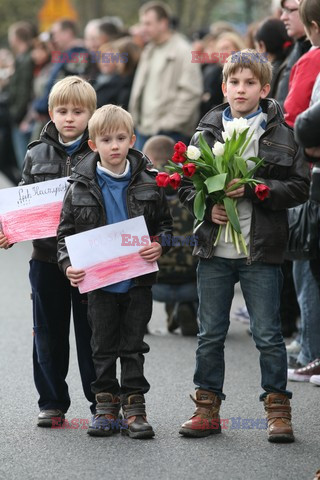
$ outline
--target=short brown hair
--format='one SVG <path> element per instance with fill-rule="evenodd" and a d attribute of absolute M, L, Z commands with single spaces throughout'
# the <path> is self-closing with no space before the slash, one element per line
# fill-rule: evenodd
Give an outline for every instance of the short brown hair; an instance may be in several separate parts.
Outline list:
<path fill-rule="evenodd" d="M 318 0 L 301 0 L 300 4 L 299 5 L 299 14 L 302 22 L 308 31 L 311 27 L 312 26 L 312 22 L 316 22 L 319 27 L 320 27 L 320 5 Z"/>
<path fill-rule="evenodd" d="M 142 5 L 139 11 L 140 16 L 141 15 L 145 15 L 144 14 L 151 10 L 155 11 L 158 20 L 165 19 L 166 19 L 170 22 L 172 18 L 172 12 L 170 8 L 166 3 L 159 1 L 151 1 Z"/>
<path fill-rule="evenodd" d="M 89 133 L 89 137 L 94 143 L 97 136 L 101 136 L 107 133 L 111 133 L 117 131 L 121 129 L 125 129 L 131 137 L 134 133 L 133 119 L 129 112 L 128 112 L 121 107 L 115 105 L 109 104 L 101 107 L 97 109 L 89 121 L 88 125 Z"/>
<path fill-rule="evenodd" d="M 267 60 L 265 56 L 252 49 L 244 49 L 229 56 L 226 61 L 223 68 L 223 82 L 226 83 L 229 76 L 235 73 L 240 69 L 246 68 L 250 69 L 254 76 L 257 77 L 263 87 L 267 84 L 270 84 L 272 77 L 272 68 L 271 63 Z"/>
<path fill-rule="evenodd" d="M 149 157 L 152 163 L 154 163 L 155 167 L 159 168 L 165 165 L 172 157 L 174 153 L 174 147 L 175 143 L 171 137 L 164 135 L 155 135 L 148 139 L 143 148 L 143 153 Z"/>
<path fill-rule="evenodd" d="M 95 111 L 97 99 L 96 98 L 96 92 L 90 84 L 79 76 L 69 76 L 57 82 L 52 88 L 49 95 L 48 104 L 49 111 L 51 111 L 57 106 L 71 104 L 88 108 L 91 114 Z"/>

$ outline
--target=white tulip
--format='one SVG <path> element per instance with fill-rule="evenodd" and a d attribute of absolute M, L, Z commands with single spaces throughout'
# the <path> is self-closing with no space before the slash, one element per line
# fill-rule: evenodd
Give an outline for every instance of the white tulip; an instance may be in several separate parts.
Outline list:
<path fill-rule="evenodd" d="M 241 117 L 239 118 L 235 118 L 231 121 L 228 121 L 226 125 L 225 130 L 226 131 L 222 132 L 222 136 L 225 142 L 228 138 L 230 140 L 232 136 L 234 131 L 236 132 L 236 137 L 249 127 L 247 119 Z"/>
<path fill-rule="evenodd" d="M 197 160 L 201 156 L 201 152 L 197 147 L 193 146 L 188 146 L 187 151 L 186 153 L 188 158 L 191 160 Z"/>
<path fill-rule="evenodd" d="M 222 143 L 218 141 L 217 141 L 212 148 L 212 153 L 213 151 L 214 156 L 222 156 L 224 153 L 225 145 Z"/>

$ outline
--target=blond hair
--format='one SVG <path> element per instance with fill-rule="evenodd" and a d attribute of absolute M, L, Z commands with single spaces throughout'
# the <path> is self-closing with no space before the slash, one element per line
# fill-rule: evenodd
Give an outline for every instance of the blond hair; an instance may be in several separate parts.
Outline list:
<path fill-rule="evenodd" d="M 49 111 L 53 111 L 55 107 L 68 104 L 70 103 L 75 106 L 79 106 L 87 108 L 91 114 L 95 111 L 97 99 L 95 90 L 87 81 L 77 76 L 69 76 L 57 82 L 52 88 L 49 95 L 48 104 Z"/>
<path fill-rule="evenodd" d="M 244 68 L 250 69 L 253 74 L 259 81 L 262 87 L 271 82 L 272 76 L 272 68 L 271 64 L 267 59 L 265 55 L 260 53 L 253 49 L 244 49 L 229 56 L 226 61 L 223 68 L 223 82 L 226 83 L 229 76 L 235 73 L 240 69 L 242 70 Z"/>
<path fill-rule="evenodd" d="M 89 137 L 94 143 L 97 136 L 101 136 L 110 133 L 123 129 L 128 132 L 131 138 L 134 133 L 134 128 L 132 116 L 125 110 L 122 107 L 110 104 L 101 107 L 97 109 L 89 121 L 88 127 L 89 131 Z"/>

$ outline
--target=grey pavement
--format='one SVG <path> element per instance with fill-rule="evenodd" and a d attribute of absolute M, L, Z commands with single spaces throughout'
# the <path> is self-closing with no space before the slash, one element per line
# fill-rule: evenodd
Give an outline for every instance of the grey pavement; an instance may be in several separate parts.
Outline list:
<path fill-rule="evenodd" d="M 310 384 L 289 383 L 289 387 L 293 392 L 293 416 L 296 439 L 294 444 L 271 444 L 266 441 L 266 430 L 235 428 L 235 418 L 248 419 L 260 419 L 264 417 L 262 405 L 258 400 L 260 389 L 260 379 L 258 353 L 243 324 L 232 319 L 225 350 L 226 364 L 225 392 L 227 397 L 221 408 L 221 418 L 229 420 L 228 428 L 224 429 L 222 434 L 200 439 L 181 438 L 178 433 L 180 424 L 192 415 L 194 406 L 188 395 L 193 392 L 192 380 L 197 339 L 166 332 L 163 304 L 156 303 L 150 326 L 151 334 L 145 337 L 152 350 L 146 356 L 146 375 L 151 385 L 147 398 L 148 417 L 157 434 L 153 440 L 134 440 L 118 435 L 108 438 L 90 438 L 82 428 L 55 430 L 36 427 L 37 393 L 34 387 L 32 373 L 32 320 L 28 268 L 32 244 L 27 242 L 16 245 L 7 251 L 0 251 L 0 347 L 1 357 L 0 366 L 1 382 L 0 397 L 1 411 L 0 434 L 0 480 L 39 480 L 108 479 L 171 480 L 203 478 L 213 479 L 286 480 L 312 480 L 315 472 L 320 467 L 319 444 L 320 421 L 319 416 L 319 401 L 320 389 Z M 90 419 L 90 410 L 82 392 L 76 357 L 74 337 L 72 330 L 70 364 L 68 380 L 72 402 L 66 419 Z M 241 292 L 236 288 L 233 310 L 242 304 Z M 0 175 L 0 188 L 8 186 Z"/>

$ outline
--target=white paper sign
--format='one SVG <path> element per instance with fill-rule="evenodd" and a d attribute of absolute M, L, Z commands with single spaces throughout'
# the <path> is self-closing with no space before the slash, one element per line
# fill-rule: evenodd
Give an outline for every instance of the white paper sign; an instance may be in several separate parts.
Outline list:
<path fill-rule="evenodd" d="M 118 223 L 105 226 L 70 236 L 65 239 L 72 266 L 78 269 L 84 269 L 86 273 L 85 277 L 79 286 L 80 293 L 84 293 L 90 291 L 125 280 L 149 273 L 158 271 L 157 262 L 148 262 L 142 258 L 138 252 L 142 247 L 150 244 L 149 234 L 143 215 L 135 218 L 123 221 Z"/>
<path fill-rule="evenodd" d="M 22 241 L 56 236 L 64 195 L 68 186 L 67 177 L 21 186 L 3 189 L 0 190 L 0 228 L 7 237 L 10 244 Z"/>

